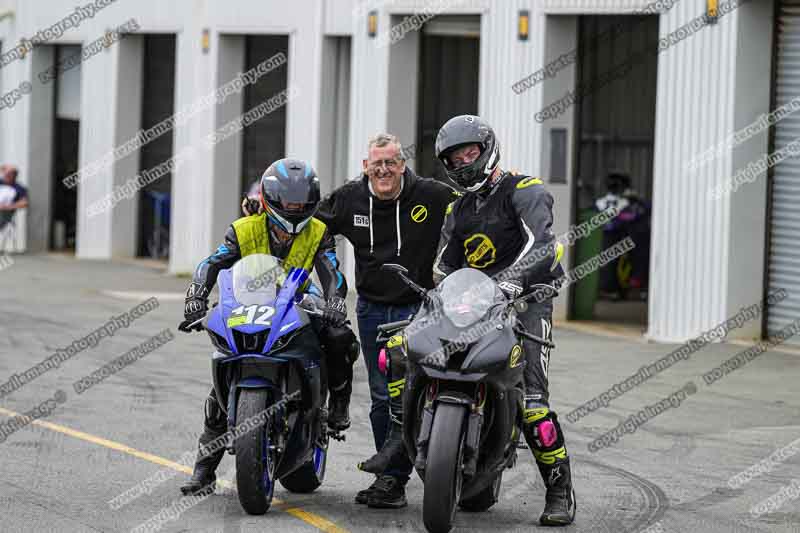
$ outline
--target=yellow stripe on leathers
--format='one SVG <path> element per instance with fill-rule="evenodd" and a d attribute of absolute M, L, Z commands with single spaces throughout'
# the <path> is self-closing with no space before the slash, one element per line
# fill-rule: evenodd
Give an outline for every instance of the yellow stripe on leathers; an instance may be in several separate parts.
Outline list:
<path fill-rule="evenodd" d="M 541 463 L 550 465 L 555 463 L 556 459 L 566 459 L 566 450 L 563 446 L 555 450 L 547 452 L 541 452 L 537 450 L 533 449 L 533 453 L 536 460 Z"/>
<path fill-rule="evenodd" d="M 545 417 L 549 414 L 549 409 L 542 407 L 535 408 L 525 409 L 523 415 L 524 419 L 524 423 L 529 424 L 537 421 Z"/>
<path fill-rule="evenodd" d="M 81 440 L 123 453 L 168 468 L 191 475 L 193 471 L 190 467 L 150 453 L 139 450 L 123 444 L 64 426 L 43 420 L 33 420 L 31 424 Z M 288 507 L 287 503 L 274 497 L 273 502 L 275 507 L 301 520 L 326 533 L 349 533 L 349 531 L 318 515 L 303 510 L 297 507 Z M 20 417 L 24 415 L 0 407 L 0 414 L 10 417 Z M 220 485 L 229 489 L 233 488 L 231 484 L 223 480 L 217 480 Z"/>
<path fill-rule="evenodd" d="M 392 382 L 388 383 L 388 389 L 390 397 L 394 397 L 399 396 L 402 392 L 403 388 L 405 384 L 405 378 Z"/>
<path fill-rule="evenodd" d="M 386 346 L 387 349 L 395 348 L 403 345 L 404 339 L 402 335 L 394 335 L 387 341 Z"/>

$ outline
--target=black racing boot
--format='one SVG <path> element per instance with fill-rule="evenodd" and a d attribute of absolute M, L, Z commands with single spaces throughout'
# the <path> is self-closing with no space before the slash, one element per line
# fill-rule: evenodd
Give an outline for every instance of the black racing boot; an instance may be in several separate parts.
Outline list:
<path fill-rule="evenodd" d="M 220 446 L 220 449 L 202 457 L 199 450 L 191 479 L 184 485 L 180 488 L 183 495 L 194 495 L 208 491 L 213 492 L 216 484 L 216 480 L 215 471 L 224 456 L 225 448 Z M 200 447 L 205 446 L 224 433 L 224 431 L 218 433 L 206 426 L 204 431 L 199 440 Z"/>
<path fill-rule="evenodd" d="M 540 524 L 544 526 L 563 526 L 571 524 L 575 518 L 576 508 L 575 494 L 571 481 L 570 463 L 568 457 L 564 459 L 556 459 L 554 463 L 549 465 L 537 462 L 541 474 L 546 488 L 545 507 L 540 519 Z"/>
<path fill-rule="evenodd" d="M 191 480 L 180 488 L 183 495 L 192 495 L 210 493 L 214 490 L 216 483 L 215 471 L 224 456 L 225 450 L 223 439 L 219 439 L 227 430 L 227 420 L 217 401 L 213 388 L 205 402 L 204 415 L 204 430 L 199 439 L 198 453 Z"/>
<path fill-rule="evenodd" d="M 402 431 L 402 421 L 398 422 L 395 419 L 395 415 L 390 411 L 392 419 L 390 423 L 390 431 L 380 451 L 365 461 L 358 464 L 358 468 L 363 471 L 375 474 L 382 474 L 398 455 L 406 454 Z"/>
<path fill-rule="evenodd" d="M 376 474 L 381 474 L 386 470 L 396 457 L 406 453 L 402 430 L 403 422 L 403 390 L 405 383 L 404 368 L 399 365 L 393 365 L 398 368 L 390 368 L 392 381 L 388 382 L 390 423 L 389 432 L 379 452 L 357 466 L 360 470 Z"/>
<path fill-rule="evenodd" d="M 570 462 L 561 428 L 556 413 L 532 399 L 527 399 L 523 415 L 523 434 L 533 454 L 546 488 L 545 508 L 540 518 L 540 524 L 546 526 L 563 526 L 573 523 L 576 507 L 575 496 L 571 480 Z"/>
<path fill-rule="evenodd" d="M 350 427 L 349 406 L 352 389 L 351 382 L 348 381 L 337 390 L 330 389 L 329 410 L 327 422 L 329 427 L 335 431 L 344 431 Z"/>

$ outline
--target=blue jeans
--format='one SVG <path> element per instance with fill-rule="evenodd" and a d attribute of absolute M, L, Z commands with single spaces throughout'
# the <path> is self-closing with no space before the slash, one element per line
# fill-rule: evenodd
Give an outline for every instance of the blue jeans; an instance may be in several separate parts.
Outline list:
<path fill-rule="evenodd" d="M 389 402 L 386 377 L 378 368 L 378 362 L 377 327 L 383 324 L 406 319 L 417 310 L 419 304 L 399 305 L 392 305 L 371 301 L 359 296 L 356 308 L 361 346 L 368 372 L 371 400 L 370 419 L 376 450 L 380 450 L 388 434 L 390 425 Z M 413 467 L 407 456 L 392 463 L 385 473 L 397 478 L 405 484 L 408 480 Z"/>

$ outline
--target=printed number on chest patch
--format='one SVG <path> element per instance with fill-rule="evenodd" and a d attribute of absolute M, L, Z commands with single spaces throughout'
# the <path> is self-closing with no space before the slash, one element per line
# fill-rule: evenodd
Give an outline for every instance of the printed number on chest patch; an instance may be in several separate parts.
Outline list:
<path fill-rule="evenodd" d="M 365 215 L 359 215 L 355 214 L 353 220 L 353 227 L 362 227 L 369 228 L 369 217 Z"/>

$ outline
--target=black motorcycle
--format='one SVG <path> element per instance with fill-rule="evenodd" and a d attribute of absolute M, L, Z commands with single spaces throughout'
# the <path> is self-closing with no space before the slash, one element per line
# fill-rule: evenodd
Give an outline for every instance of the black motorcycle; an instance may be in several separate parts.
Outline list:
<path fill-rule="evenodd" d="M 390 350 L 388 365 L 398 352 L 407 362 L 403 431 L 405 443 L 416 470 L 424 482 L 423 518 L 427 529 L 435 533 L 451 531 L 457 505 L 467 511 L 485 511 L 497 502 L 504 470 L 515 464 L 521 434 L 524 391 L 523 376 L 524 359 L 521 338 L 525 337 L 552 347 L 552 343 L 527 332 L 517 320 L 517 306 L 526 305 L 523 298 L 510 302 L 491 278 L 479 270 L 467 268 L 451 273 L 436 289 L 426 291 L 407 277 L 407 270 L 399 265 L 384 265 L 383 269 L 394 272 L 410 287 L 422 296 L 423 304 L 412 320 L 386 324 L 379 328 L 381 335 L 378 342 L 387 342 L 387 347 L 399 346 L 401 350 Z"/>

